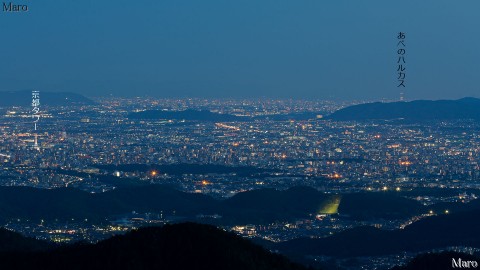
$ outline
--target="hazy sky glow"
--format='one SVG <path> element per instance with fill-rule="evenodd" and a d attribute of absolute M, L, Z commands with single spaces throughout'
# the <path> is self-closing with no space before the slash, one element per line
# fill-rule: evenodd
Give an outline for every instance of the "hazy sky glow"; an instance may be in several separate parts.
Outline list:
<path fill-rule="evenodd" d="M 406 31 L 407 59 L 406 98 L 411 99 L 425 98 L 434 99 L 473 96 L 480 97 L 480 31 L 480 2 L 476 0 L 378 1 L 333 0 L 329 1 L 254 0 L 236 1 L 215 0 L 109 1 L 69 1 L 27 0 L 30 11 L 24 14 L 0 13 L 1 39 L 0 90 L 37 89 L 43 91 L 70 91 L 92 96 L 111 94 L 132 96 L 147 95 L 162 97 L 249 97 L 367 99 L 397 98 L 399 90 L 396 86 L 396 35 L 398 31 Z"/>

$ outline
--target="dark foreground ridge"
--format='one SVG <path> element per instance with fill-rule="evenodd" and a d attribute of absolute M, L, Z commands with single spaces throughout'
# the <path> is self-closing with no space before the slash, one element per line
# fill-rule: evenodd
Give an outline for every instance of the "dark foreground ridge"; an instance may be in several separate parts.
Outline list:
<path fill-rule="evenodd" d="M 234 269 L 242 270 L 255 269 L 259 270 L 266 269 L 278 270 L 287 269 L 306 269 L 301 266 L 288 261 L 285 257 L 272 253 L 232 233 L 221 230 L 213 226 L 190 223 L 184 223 L 159 227 L 144 228 L 130 232 L 125 235 L 113 237 L 95 244 L 78 244 L 54 249 L 49 251 L 33 252 L 0 252 L 0 269 L 90 269 L 114 269 L 118 270 L 127 269 L 198 269 L 213 270 Z"/>
<path fill-rule="evenodd" d="M 333 120 L 346 121 L 377 120 L 382 120 L 403 119 L 411 121 L 440 120 L 462 120 L 469 119 L 480 120 L 480 99 L 472 98 L 464 98 L 457 100 L 440 100 L 436 101 L 424 100 L 420 100 L 408 102 L 401 102 L 383 103 L 379 102 L 356 105 L 344 108 L 335 112 L 328 117 Z"/>
<path fill-rule="evenodd" d="M 475 261 L 480 264 L 480 258 L 476 256 L 462 253 L 453 252 L 449 252 L 435 253 L 429 253 L 420 255 L 411 260 L 409 263 L 403 266 L 396 266 L 391 270 L 420 270 L 433 269 L 437 270 L 464 269 L 472 269 L 475 267 L 456 267 L 452 266 L 452 259 L 455 259 L 456 263 L 459 263 L 458 259 L 468 264 L 468 261 Z"/>
<path fill-rule="evenodd" d="M 0 227 L 0 253 L 9 252 L 25 252 L 40 251 L 44 251 L 53 248 L 54 246 L 53 244 L 43 241 L 32 238 L 22 236 L 21 234 L 4 229 Z"/>
<path fill-rule="evenodd" d="M 411 224 L 404 229 L 392 230 L 384 230 L 366 226 L 353 228 L 333 235 L 329 237 L 316 239 L 308 238 L 300 238 L 280 243 L 274 247 L 279 250 L 284 254 L 323 255 L 341 257 L 372 256 L 381 256 L 395 254 L 407 251 L 410 252 L 421 252 L 436 249 L 440 249 L 455 246 L 480 247 L 480 237 L 477 230 L 480 226 L 480 210 L 473 210 L 447 215 L 443 215 L 426 218 Z"/>

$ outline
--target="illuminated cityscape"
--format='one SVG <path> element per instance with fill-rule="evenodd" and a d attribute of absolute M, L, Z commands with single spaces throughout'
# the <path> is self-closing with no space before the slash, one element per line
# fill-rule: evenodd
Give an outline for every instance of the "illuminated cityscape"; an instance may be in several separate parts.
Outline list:
<path fill-rule="evenodd" d="M 433 270 L 478 268 L 480 257 L 480 92 L 478 86 L 480 37 L 478 33 L 480 2 L 476 1 L 312 1 L 92 1 L 14 0 L 0 3 L 1 43 L 0 82 L 0 270 L 153 270 Z"/>
<path fill-rule="evenodd" d="M 48 107 L 44 109 L 37 137 L 23 119 L 28 118 L 28 108 L 10 107 L 0 119 L 2 164 L 0 179 L 2 186 L 22 186 L 47 189 L 75 188 L 91 194 L 107 194 L 113 190 L 155 184 L 171 186 L 187 194 L 204 194 L 220 201 L 235 200 L 236 194 L 250 191 L 273 189 L 288 193 L 300 185 L 328 195 L 315 211 L 269 220 L 252 218 L 235 222 L 224 216 L 221 208 L 203 209 L 185 215 L 181 210 L 152 210 L 133 209 L 129 212 L 106 214 L 100 218 L 87 215 L 68 219 L 64 212 L 54 219 L 52 215 L 22 218 L 13 216 L 3 221 L 3 226 L 27 235 L 56 242 L 88 241 L 93 242 L 142 226 L 191 221 L 214 224 L 248 238 L 258 238 L 277 243 L 304 237 L 320 238 L 360 226 L 371 226 L 388 230 L 404 229 L 412 223 L 431 216 L 446 215 L 455 210 L 442 205 L 465 204 L 478 198 L 480 136 L 474 131 L 479 129 L 478 122 L 469 120 L 439 121 L 425 124 L 376 121 L 333 121 L 328 116 L 335 110 L 362 102 L 343 103 L 320 101 L 267 100 L 173 99 L 156 100 L 139 98 L 123 99 L 98 99 L 95 104 L 70 107 Z M 348 208 L 356 194 L 385 194 L 387 199 L 373 198 L 363 206 L 375 208 L 377 204 L 391 203 L 388 198 L 404 198 L 399 207 L 407 207 L 401 214 L 389 216 L 379 213 L 366 217 L 352 218 Z M 197 120 L 178 118 L 175 113 L 189 110 L 204 111 L 243 118 L 235 121 Z M 172 113 L 169 118 L 155 119 L 137 119 L 135 114 L 158 109 Z M 368 261 L 377 265 L 392 266 L 399 262 L 399 257 L 377 257 Z M 403 261 L 413 257 L 414 253 L 400 255 Z M 295 203 L 287 199 L 286 204 Z"/>

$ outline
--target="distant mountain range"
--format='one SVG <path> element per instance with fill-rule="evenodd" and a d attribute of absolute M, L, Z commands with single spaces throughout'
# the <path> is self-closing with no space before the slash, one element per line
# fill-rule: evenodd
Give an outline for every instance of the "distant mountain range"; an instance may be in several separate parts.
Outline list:
<path fill-rule="evenodd" d="M 372 120 L 382 120 L 403 119 L 413 121 L 438 120 L 454 120 L 469 119 L 480 120 L 480 99 L 472 98 L 464 98 L 457 100 L 440 100 L 434 101 L 424 100 L 420 100 L 408 102 L 402 102 L 382 103 L 378 102 L 356 105 L 344 108 L 337 111 L 327 117 L 329 119 L 343 121 Z"/>
<path fill-rule="evenodd" d="M 0 269 L 25 269 L 54 270 L 75 269 L 104 270 L 108 269 L 125 270 L 146 270 L 155 269 L 174 270 L 178 269 L 221 270 L 227 269 L 240 270 L 304 270 L 304 267 L 291 262 L 281 255 L 273 254 L 268 251 L 233 233 L 220 230 L 213 226 L 190 223 L 167 225 L 160 227 L 143 228 L 93 244 L 77 244 L 34 252 L 37 248 L 39 241 L 33 242 L 16 234 L 6 235 L 0 231 L 0 246 L 14 236 L 17 242 L 12 245 L 11 250 L 5 249 L 0 251 Z M 28 242 L 32 245 L 23 245 L 25 248 L 23 252 L 19 251 L 18 246 L 23 242 Z"/>
<path fill-rule="evenodd" d="M 385 103 L 379 102 L 363 104 L 346 107 L 326 116 L 325 119 L 330 119 L 340 121 L 384 120 L 394 120 L 401 119 L 411 121 L 446 120 L 460 120 L 467 119 L 480 120 L 480 99 L 474 98 L 464 98 L 457 100 L 439 100 L 435 101 L 427 100 L 420 100 L 408 102 L 397 102 Z M 154 120 L 178 120 L 212 122 L 245 122 L 259 120 L 286 121 L 291 120 L 304 121 L 314 119 L 318 119 L 318 115 L 326 115 L 322 112 L 316 113 L 308 112 L 250 117 L 216 113 L 206 110 L 197 110 L 189 109 L 182 111 L 149 110 L 138 112 L 133 112 L 128 115 L 129 119 Z"/>
<path fill-rule="evenodd" d="M 80 105 L 90 105 L 95 103 L 93 101 L 81 95 L 73 93 L 65 92 L 46 92 L 40 91 L 40 106 L 57 106 Z M 32 91 L 0 91 L 0 107 L 21 106 L 31 106 L 32 98 Z"/>

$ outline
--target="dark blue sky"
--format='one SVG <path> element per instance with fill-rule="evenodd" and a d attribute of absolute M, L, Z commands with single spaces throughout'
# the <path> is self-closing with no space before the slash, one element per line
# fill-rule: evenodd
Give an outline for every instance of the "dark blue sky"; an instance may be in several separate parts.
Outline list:
<path fill-rule="evenodd" d="M 28 3 L 30 10 L 27 14 L 0 13 L 0 25 L 1 33 L 0 90 L 37 89 L 43 91 L 70 91 L 92 96 L 112 94 L 133 96 L 148 95 L 163 97 L 250 97 L 367 99 L 396 98 L 400 89 L 396 87 L 396 35 L 398 31 L 406 32 L 407 58 L 406 98 L 411 99 L 459 98 L 466 96 L 480 97 L 480 15 L 480 2 L 476 0 L 375 1 L 337 0 L 326 1 L 256 0 L 230 1 L 224 0 L 86 1 L 23 0 L 17 2 Z"/>

